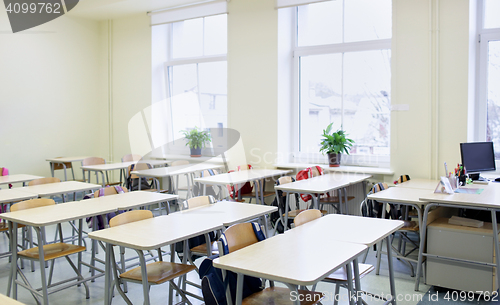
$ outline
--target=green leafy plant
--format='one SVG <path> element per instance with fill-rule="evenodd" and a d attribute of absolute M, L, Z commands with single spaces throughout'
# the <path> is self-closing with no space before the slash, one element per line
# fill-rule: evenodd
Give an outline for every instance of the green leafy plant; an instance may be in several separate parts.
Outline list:
<path fill-rule="evenodd" d="M 193 127 L 195 128 L 189 131 L 185 130 L 183 130 L 179 132 L 183 133 L 187 141 L 186 146 L 188 146 L 191 148 L 195 149 L 199 148 L 203 148 L 207 142 L 211 142 L 211 137 L 209 132 L 207 131 L 198 130 L 198 127 Z"/>
<path fill-rule="evenodd" d="M 350 150 L 354 142 L 353 140 L 346 137 L 347 135 L 344 131 L 340 129 L 335 132 L 332 132 L 332 127 L 333 123 L 330 123 L 323 131 L 320 150 L 323 154 L 328 154 L 333 153 L 337 154 L 344 153 L 349 154 L 349 150 Z"/>

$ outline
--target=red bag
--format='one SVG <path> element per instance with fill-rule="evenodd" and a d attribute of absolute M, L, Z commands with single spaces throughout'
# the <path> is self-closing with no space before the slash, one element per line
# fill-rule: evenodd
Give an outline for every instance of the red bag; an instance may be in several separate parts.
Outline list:
<path fill-rule="evenodd" d="M 296 176 L 296 181 L 308 179 L 314 177 L 314 173 L 312 172 L 316 171 L 320 174 L 318 175 L 323 175 L 323 169 L 319 166 L 315 166 L 313 167 L 309 167 L 305 169 L 298 172 Z M 300 194 L 300 196 L 304 202 L 307 202 L 312 199 L 312 196 L 308 194 Z"/>
<path fill-rule="evenodd" d="M 246 182 L 240 189 L 237 189 L 235 194 L 237 198 L 233 198 L 233 196 L 234 186 L 228 186 L 228 190 L 231 198 L 234 199 L 238 198 L 239 196 L 239 191 L 243 195 L 251 193 L 253 190 L 253 186 L 250 182 Z M 252 167 L 249 163 L 247 166 L 247 169 L 252 169 Z M 241 166 L 237 166 L 237 171 L 239 171 L 241 170 Z M 234 170 L 233 170 L 232 170 L 227 173 L 234 172 Z"/>

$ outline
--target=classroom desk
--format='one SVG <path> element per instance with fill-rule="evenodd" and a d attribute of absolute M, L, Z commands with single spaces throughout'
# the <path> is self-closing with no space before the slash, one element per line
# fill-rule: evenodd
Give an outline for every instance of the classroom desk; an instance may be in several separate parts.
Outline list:
<path fill-rule="evenodd" d="M 96 176 L 97 184 L 99 181 L 97 173 L 100 173 L 102 177 L 102 184 L 104 188 L 106 181 L 104 172 L 107 177 L 107 171 L 120 170 L 120 182 L 122 181 L 122 177 L 126 180 L 126 170 L 130 165 L 140 163 L 147 163 L 154 167 L 159 166 L 165 165 L 169 162 L 162 160 L 142 160 L 138 161 L 133 161 L 121 162 L 105 164 L 89 165 L 81 167 L 84 172 L 84 179 L 90 182 L 90 172 L 95 172 Z M 88 179 L 85 179 L 85 171 L 89 171 Z"/>
<path fill-rule="evenodd" d="M 12 189 L 8 189 L 0 190 L 0 204 L 14 202 L 32 199 L 38 197 L 38 194 L 20 190 L 19 188 L 16 188 Z"/>
<path fill-rule="evenodd" d="M 25 192 L 38 194 L 39 197 L 44 197 L 62 195 L 69 193 L 82 192 L 96 190 L 102 187 L 100 185 L 82 182 L 74 181 L 63 181 L 65 182 L 43 184 L 39 185 L 27 186 L 18 189 Z M 63 202 L 65 199 L 63 195 Z"/>
<path fill-rule="evenodd" d="M 396 185 L 396 187 L 401 188 L 412 188 L 429 190 L 434 191 L 439 183 L 440 182 L 439 180 L 419 179 L 412 179 L 410 180 Z"/>
<path fill-rule="evenodd" d="M 69 157 L 49 158 L 45 161 L 49 161 L 52 177 L 54 177 L 54 164 L 60 164 L 63 166 L 64 172 L 65 181 L 67 181 L 67 169 L 65 163 L 69 163 L 81 161 L 88 157 L 84 156 L 78 156 L 76 157 Z M 73 176 L 74 174 L 73 168 L 72 166 Z"/>
<path fill-rule="evenodd" d="M 170 200 L 177 198 L 175 195 L 136 191 L 127 193 L 101 197 L 55 205 L 12 212 L 2 214 L 2 217 L 9 221 L 12 239 L 11 240 L 11 245 L 17 245 L 17 234 L 12 234 L 17 228 L 17 224 L 22 224 L 34 227 L 38 236 L 38 240 L 42 240 L 40 232 L 40 228 L 61 223 L 66 221 L 79 220 L 79 246 L 82 242 L 82 220 L 87 217 L 92 217 L 122 210 L 144 206 Z M 47 289 L 47 284 L 45 278 L 45 269 L 43 247 L 40 247 L 40 262 L 42 281 L 42 290 L 43 304 L 48 304 Z M 95 255 L 96 245 L 93 240 L 92 256 L 90 265 L 81 261 L 81 253 L 78 254 L 78 267 L 81 271 L 81 265 L 85 265 L 91 268 L 91 277 L 78 282 L 91 280 L 102 275 L 94 275 L 95 265 Z M 16 280 L 17 274 L 16 263 L 12 263 L 8 292 L 10 293 L 10 287 L 13 283 L 13 294 L 16 299 L 17 296 L 17 287 Z M 17 253 L 15 250 L 12 257 L 12 262 L 17 262 Z M 96 221 L 94 221 L 94 230 Z"/>
<path fill-rule="evenodd" d="M 335 240 L 312 225 L 298 230 L 290 230 L 285 234 L 278 235 L 253 244 L 213 260 L 214 267 L 237 273 L 237 281 L 236 304 L 240 305 L 242 301 L 243 276 L 247 275 L 285 283 L 293 291 L 297 292 L 299 286 L 314 285 L 336 270 L 347 265 L 348 285 L 352 293 L 352 273 L 349 262 L 355 261 L 358 256 L 367 249 L 365 245 Z M 356 282 L 359 282 L 359 272 L 354 271 Z M 298 300 L 293 304 L 300 304 Z"/>
<path fill-rule="evenodd" d="M 416 277 L 415 290 L 418 291 L 423 259 L 424 256 L 429 257 L 437 257 L 428 253 L 424 253 L 424 247 L 426 240 L 426 226 L 430 208 L 436 206 L 442 206 L 456 208 L 462 208 L 482 210 L 486 210 L 491 211 L 492 223 L 497 223 L 496 211 L 500 211 L 500 184 L 492 183 L 486 185 L 475 185 L 471 188 L 484 189 L 481 194 L 472 194 L 456 193 L 452 194 L 430 193 L 420 198 L 420 200 L 427 202 L 423 216 L 421 231 L 421 236 Z M 497 263 L 479 262 L 474 262 L 462 259 L 439 256 L 442 259 L 449 259 L 460 262 L 475 263 L 481 265 L 496 266 L 497 283 L 500 283 L 500 259 L 500 255 L 493 255 Z M 493 233 L 494 253 L 500 253 L 500 249 L 498 237 L 498 229 L 496 225 L 492 225 Z"/>
<path fill-rule="evenodd" d="M 190 164 L 160 168 L 149 169 L 145 170 L 133 171 L 131 173 L 141 177 L 153 178 L 158 180 L 160 178 L 170 177 L 184 175 L 182 174 L 189 175 L 201 171 L 212 169 L 220 168 L 222 165 L 206 162 L 208 163 L 202 163 Z M 178 186 L 175 185 L 175 183 L 172 183 L 172 193 L 177 194 L 177 190 Z M 187 181 L 188 185 L 188 190 L 191 189 L 190 180 L 188 177 Z M 189 191 L 188 193 L 188 199 L 189 197 Z M 140 182 L 139 187 L 140 189 Z"/>
<path fill-rule="evenodd" d="M 287 193 L 286 200 L 285 211 L 288 211 L 289 203 L 289 193 L 295 193 L 308 194 L 312 196 L 313 204 L 314 209 L 318 209 L 320 195 L 335 190 L 339 190 L 339 203 L 340 213 L 344 213 L 344 208 L 347 212 L 347 193 L 346 188 L 347 186 L 359 183 L 366 183 L 366 180 L 370 178 L 372 175 L 362 174 L 333 173 L 318 176 L 309 179 L 301 180 L 281 185 L 275 187 L 276 192 L 279 190 Z M 344 194 L 345 207 L 343 208 L 342 198 L 342 190 Z M 285 224 L 288 220 L 288 213 L 285 213 Z"/>
<path fill-rule="evenodd" d="M 346 242 L 358 243 L 370 247 L 386 239 L 387 243 L 387 250 L 388 266 L 391 295 L 395 297 L 396 293 L 394 278 L 394 273 L 392 261 L 392 253 L 390 245 L 390 236 L 404 225 L 402 221 L 346 215 L 334 214 L 329 214 L 316 220 L 312 221 L 290 230 L 286 231 L 285 235 L 295 231 L 295 232 L 303 230 L 305 232 L 314 231 L 316 235 L 321 236 L 326 240 L 336 240 Z M 359 282 L 355 285 L 360 290 Z M 396 304 L 396 299 L 392 299 L 393 304 Z"/>
<path fill-rule="evenodd" d="M 0 185 L 3 184 L 23 183 L 24 187 L 27 181 L 28 182 L 37 179 L 42 178 L 44 177 L 39 176 L 23 174 L 16 174 L 12 175 L 0 176 Z"/>
<path fill-rule="evenodd" d="M 88 236 L 93 239 L 106 243 L 105 288 L 105 304 L 111 304 L 111 283 L 112 279 L 111 268 L 111 248 L 113 245 L 126 247 L 135 250 L 139 257 L 140 264 L 142 271 L 143 284 L 144 304 L 149 305 L 149 285 L 147 281 L 146 266 L 144 255 L 144 251 L 156 249 L 164 246 L 171 245 L 171 259 L 174 258 L 173 246 L 176 242 L 180 242 L 199 235 L 222 229 L 222 223 L 216 219 L 203 214 L 191 213 L 173 213 L 170 214 L 130 223 L 90 233 Z M 173 293 L 170 286 L 169 301 L 172 305 Z"/>
<path fill-rule="evenodd" d="M 204 195 L 205 191 L 206 185 L 220 185 L 224 186 L 229 185 L 235 185 L 233 192 L 233 198 L 235 198 L 236 189 L 236 185 L 259 180 L 264 180 L 268 178 L 285 175 L 291 172 L 291 170 L 283 170 L 261 169 L 251 169 L 247 170 L 238 171 L 211 176 L 205 177 L 197 178 L 193 181 L 204 184 Z M 261 202 L 262 204 L 264 201 L 263 193 L 264 191 L 264 183 L 259 183 L 259 188 L 255 188 L 256 201 L 257 203 Z"/>

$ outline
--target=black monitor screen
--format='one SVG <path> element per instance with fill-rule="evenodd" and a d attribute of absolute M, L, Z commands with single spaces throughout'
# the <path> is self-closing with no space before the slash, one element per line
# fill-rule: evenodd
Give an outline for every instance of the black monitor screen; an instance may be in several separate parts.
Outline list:
<path fill-rule="evenodd" d="M 494 153 L 493 142 L 472 142 L 468 143 L 460 143 L 462 163 L 468 173 L 475 173 L 483 171 L 491 171 L 496 170 L 495 161 L 495 157 Z"/>

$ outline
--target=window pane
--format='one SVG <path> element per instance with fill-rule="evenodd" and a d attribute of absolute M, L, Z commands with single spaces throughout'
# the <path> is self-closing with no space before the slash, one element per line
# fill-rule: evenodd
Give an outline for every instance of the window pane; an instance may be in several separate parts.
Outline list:
<path fill-rule="evenodd" d="M 484 27 L 487 28 L 500 28 L 500 1 L 496 0 L 485 0 L 485 16 Z"/>
<path fill-rule="evenodd" d="M 185 58 L 199 56 L 203 56 L 203 18 L 196 18 L 198 19 L 187 20 L 179 22 L 173 23 L 173 58 Z"/>
<path fill-rule="evenodd" d="M 204 55 L 218 55 L 227 53 L 227 14 L 223 14 L 205 18 L 205 32 L 204 43 L 205 41 L 204 50 Z"/>
<path fill-rule="evenodd" d="M 334 122 L 333 129 L 340 129 L 342 122 L 341 118 L 342 104 L 341 97 L 342 93 L 341 89 L 342 77 L 342 54 L 328 54 L 326 55 L 318 55 L 304 56 L 300 58 L 300 96 L 299 151 L 304 152 L 319 152 L 319 145 L 321 138 L 322 130 L 325 129 L 330 122 Z"/>
<path fill-rule="evenodd" d="M 215 62 L 213 63 L 208 63 L 180 65 L 169 67 L 169 84 L 172 92 L 171 99 L 171 103 L 173 134 L 173 138 L 179 138 L 181 130 L 191 129 L 195 127 L 214 128 L 221 126 L 227 126 L 227 62 Z"/>
<path fill-rule="evenodd" d="M 372 51 L 345 53 L 344 59 L 344 129 L 355 142 L 352 153 L 365 154 L 389 154 L 390 134 L 390 85 L 391 81 L 390 50 L 378 50 Z"/>
<path fill-rule="evenodd" d="M 344 42 L 348 42 L 368 40 L 384 39 L 388 39 L 392 37 L 392 4 L 391 0 L 350 0 L 345 2 L 345 23 Z"/>
<path fill-rule="evenodd" d="M 494 141 L 495 158 L 500 160 L 500 87 L 497 85 L 500 84 L 500 41 L 491 41 L 488 43 L 487 92 L 487 141 Z"/>
<path fill-rule="evenodd" d="M 329 1 L 319 3 L 301 6 L 298 7 L 298 46 L 306 46 L 330 44 L 342 42 L 342 1 Z"/>

